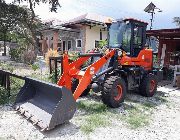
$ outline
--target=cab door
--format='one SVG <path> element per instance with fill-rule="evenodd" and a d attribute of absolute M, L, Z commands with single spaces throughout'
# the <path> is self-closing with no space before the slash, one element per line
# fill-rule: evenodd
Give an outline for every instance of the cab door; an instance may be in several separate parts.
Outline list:
<path fill-rule="evenodd" d="M 133 36 L 132 40 L 131 55 L 133 57 L 137 57 L 139 53 L 143 48 L 144 47 L 143 42 L 144 36 L 143 38 L 144 34 L 144 27 L 137 24 L 135 24 L 133 30 Z"/>

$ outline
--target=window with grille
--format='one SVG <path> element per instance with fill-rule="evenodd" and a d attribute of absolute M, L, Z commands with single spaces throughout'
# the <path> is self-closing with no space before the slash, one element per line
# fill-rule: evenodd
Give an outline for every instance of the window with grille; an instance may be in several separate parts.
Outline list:
<path fill-rule="evenodd" d="M 82 40 L 81 39 L 77 39 L 76 42 L 76 46 L 77 48 L 81 48 L 82 46 Z"/>

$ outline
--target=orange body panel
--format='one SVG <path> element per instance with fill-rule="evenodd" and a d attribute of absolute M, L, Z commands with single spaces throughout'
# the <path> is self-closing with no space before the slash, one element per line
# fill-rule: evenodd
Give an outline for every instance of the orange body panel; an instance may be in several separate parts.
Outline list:
<path fill-rule="evenodd" d="M 71 79 L 77 76 L 77 74 L 80 70 L 80 66 L 84 64 L 83 63 L 87 61 L 90 57 L 85 57 L 79 58 L 75 61 L 69 64 L 68 54 L 64 54 L 63 59 L 63 73 L 58 82 L 57 81 L 57 85 L 62 86 L 64 86 L 70 90 L 71 90 Z"/>
<path fill-rule="evenodd" d="M 153 54 L 151 49 L 144 49 L 140 51 L 137 57 L 130 57 L 126 55 L 122 57 L 122 58 L 118 60 L 121 65 L 128 66 L 140 66 L 144 68 L 146 70 L 151 70 L 152 68 L 153 63 L 153 59 L 151 58 L 153 58 Z"/>

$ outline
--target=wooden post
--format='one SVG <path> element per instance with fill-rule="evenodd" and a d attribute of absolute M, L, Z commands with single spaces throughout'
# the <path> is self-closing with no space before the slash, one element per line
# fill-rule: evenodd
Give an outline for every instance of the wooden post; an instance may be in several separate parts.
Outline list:
<path fill-rule="evenodd" d="M 57 84 L 57 58 L 54 59 L 55 63 L 55 78 Z"/>
<path fill-rule="evenodd" d="M 63 67 L 62 62 L 62 58 L 64 57 L 61 56 L 59 57 L 49 57 L 49 64 L 50 74 L 52 74 L 52 70 L 53 71 L 51 62 L 54 61 L 55 67 L 55 71 L 54 69 L 55 74 L 55 78 L 56 82 L 57 82 L 59 74 L 58 76 L 57 71 L 58 67 L 57 64 L 60 63 L 61 65 L 61 71 L 60 75 L 62 75 Z"/>
<path fill-rule="evenodd" d="M 53 50 L 57 50 L 58 46 L 58 31 L 54 31 L 53 42 Z"/>
<path fill-rule="evenodd" d="M 8 92 L 8 97 L 12 96 L 10 94 L 10 75 L 8 74 L 6 74 L 6 88 Z"/>
<path fill-rule="evenodd" d="M 61 63 L 60 61 L 61 65 L 61 76 L 63 73 L 63 60 L 62 62 L 63 58 L 62 56 L 61 58 Z"/>
<path fill-rule="evenodd" d="M 1 78 L 0 81 L 0 86 L 3 86 L 8 92 L 8 97 L 10 97 L 10 74 L 8 72 L 0 71 L 1 75 L 0 73 Z"/>
<path fill-rule="evenodd" d="M 50 74 L 52 74 L 52 69 L 51 60 L 52 60 L 50 56 L 49 58 L 49 64 Z"/>

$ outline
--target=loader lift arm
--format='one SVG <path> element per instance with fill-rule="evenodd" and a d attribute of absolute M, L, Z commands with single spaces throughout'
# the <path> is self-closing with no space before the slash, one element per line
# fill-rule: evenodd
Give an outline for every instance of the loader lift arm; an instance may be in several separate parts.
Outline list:
<path fill-rule="evenodd" d="M 95 62 L 89 66 L 87 68 L 85 71 L 80 70 L 80 66 L 91 57 L 89 56 L 85 57 L 81 57 L 75 61 L 69 64 L 68 59 L 68 55 L 66 54 L 64 54 L 63 63 L 63 69 L 64 67 L 63 73 L 59 80 L 57 84 L 60 86 L 64 86 L 68 89 L 71 90 L 72 85 L 71 80 L 73 78 L 79 79 L 79 83 L 74 93 L 73 94 L 75 100 L 77 100 L 79 97 L 92 81 L 94 75 L 98 72 L 100 68 L 102 68 L 104 64 L 106 64 L 108 60 L 114 56 L 115 52 L 115 50 L 110 50 L 108 53 Z"/>

